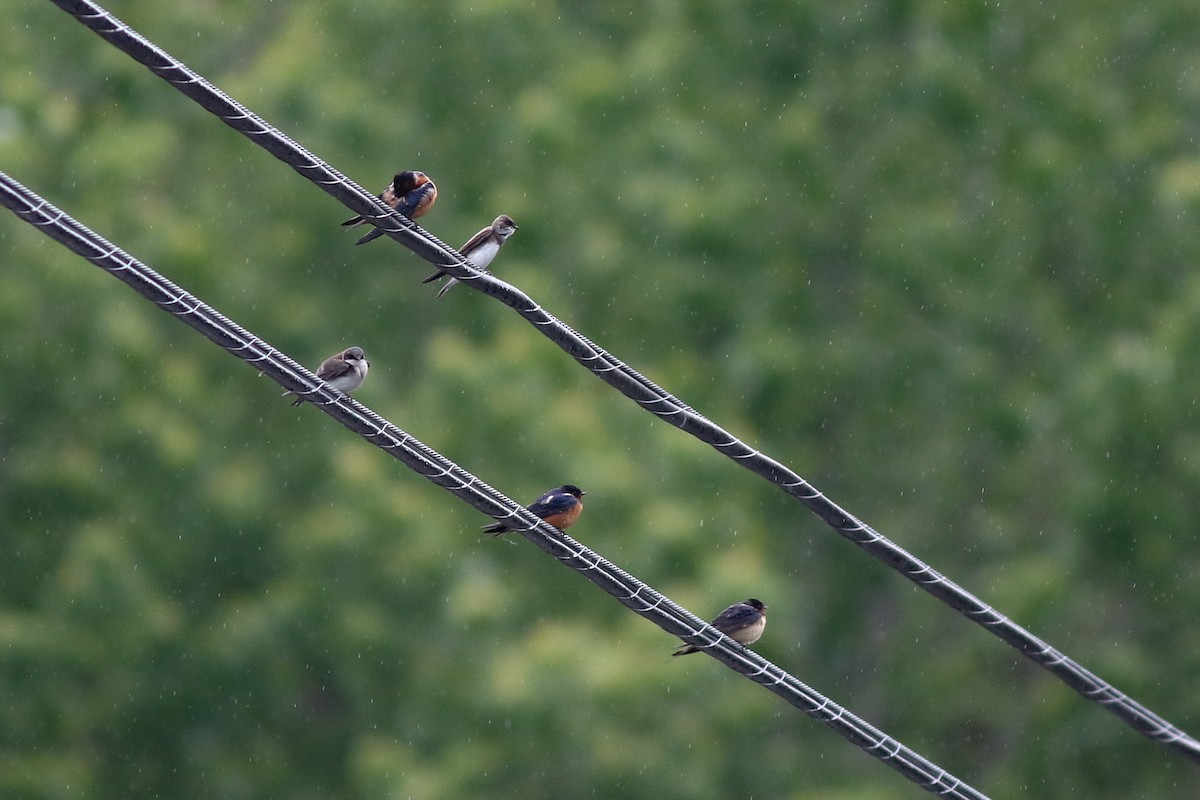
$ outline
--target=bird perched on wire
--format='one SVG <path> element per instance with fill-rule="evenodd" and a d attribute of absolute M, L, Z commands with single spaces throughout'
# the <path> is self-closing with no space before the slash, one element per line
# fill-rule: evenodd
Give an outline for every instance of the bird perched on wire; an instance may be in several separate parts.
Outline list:
<path fill-rule="evenodd" d="M 501 213 L 490 226 L 482 229 L 473 236 L 458 250 L 470 263 L 481 271 L 485 271 L 506 241 L 520 227 L 508 216 Z M 460 282 L 451 276 L 436 296 L 440 298 L 455 285 Z M 422 281 L 428 284 L 448 274 L 439 270 Z"/>
<path fill-rule="evenodd" d="M 395 175 L 392 182 L 377 198 L 406 218 L 414 220 L 428 212 L 437 199 L 437 186 L 421 171 L 404 171 Z M 377 227 L 359 239 L 355 244 L 362 245 L 383 235 L 385 230 Z M 368 221 L 364 216 L 358 215 L 342 223 L 342 226 L 356 227 Z"/>
<path fill-rule="evenodd" d="M 583 509 L 581 498 L 587 494 L 573 484 L 566 484 L 545 493 L 527 508 L 533 514 L 561 531 L 568 529 L 577 521 Z M 498 521 L 482 527 L 484 532 L 498 535 L 517 529 L 504 522 Z"/>
<path fill-rule="evenodd" d="M 368 372 L 369 364 L 361 347 L 352 346 L 324 360 L 316 371 L 316 376 L 321 380 L 340 392 L 349 393 L 361 386 Z M 305 398 L 297 397 L 291 405 L 297 406 L 303 403 Z M 289 390 L 283 396 L 296 394 L 296 392 Z"/>
<path fill-rule="evenodd" d="M 759 599 L 751 598 L 730 606 L 713 619 L 710 624 L 742 645 L 750 645 L 757 641 L 763 633 L 766 622 L 765 606 Z M 671 656 L 679 656 L 699 652 L 700 648 L 690 644 L 684 644 Z"/>

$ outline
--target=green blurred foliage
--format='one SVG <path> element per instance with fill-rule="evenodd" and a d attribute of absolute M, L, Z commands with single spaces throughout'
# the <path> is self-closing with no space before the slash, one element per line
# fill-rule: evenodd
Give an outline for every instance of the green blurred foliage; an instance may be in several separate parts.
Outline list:
<path fill-rule="evenodd" d="M 125 0 L 112 11 L 364 186 L 379 190 L 402 167 L 435 177 L 441 199 L 422 225 L 454 245 L 504 211 L 522 225 L 495 267 L 544 306 L 730 430 L 788 464 L 899 543 L 1183 728 L 1200 733 L 1199 547 L 1191 520 L 1200 475 L 1200 153 L 1200 11 L 1193 3 L 1012 5 L 943 2 L 540 4 L 502 0 L 165 3 Z M 920 790 L 767 693 L 703 658 L 669 660 L 674 642 L 523 542 L 479 541 L 482 517 L 307 407 L 291 409 L 275 387 L 16 218 L 0 218 L 0 495 L 0 795 L 25 798 L 759 797 L 836 800 L 925 797 Z M 1136 733 L 837 537 L 779 492 L 610 391 L 504 308 L 464 288 L 434 303 L 424 262 L 387 240 L 355 249 L 340 206 L 53 7 L 21 0 L 0 20 L 0 167 L 283 350 L 312 365 L 350 342 L 365 346 L 374 367 L 358 398 L 518 500 L 568 480 L 590 491 L 578 537 L 704 616 L 753 593 L 772 606 L 762 653 L 994 797 L 1189 798 L 1200 793 L 1195 767 Z"/>

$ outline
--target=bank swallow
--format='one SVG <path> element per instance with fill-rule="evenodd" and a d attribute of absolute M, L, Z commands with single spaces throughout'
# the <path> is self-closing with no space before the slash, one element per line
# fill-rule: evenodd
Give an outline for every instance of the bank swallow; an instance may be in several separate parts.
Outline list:
<path fill-rule="evenodd" d="M 317 377 L 341 393 L 348 393 L 354 391 L 362 384 L 368 372 L 369 364 L 361 347 L 352 346 L 323 361 L 316 371 Z M 302 404 L 307 398 L 298 396 L 293 402 L 293 407 Z M 296 392 L 288 390 L 283 396 L 296 394 Z"/>
<path fill-rule="evenodd" d="M 520 227 L 508 216 L 503 214 L 495 218 L 490 226 L 482 229 L 469 239 L 458 251 L 479 270 L 485 272 L 506 241 Z M 457 279 L 450 277 L 436 295 L 440 298 L 455 285 L 459 283 Z M 422 283 L 430 283 L 448 274 L 440 270 L 425 279 Z"/>

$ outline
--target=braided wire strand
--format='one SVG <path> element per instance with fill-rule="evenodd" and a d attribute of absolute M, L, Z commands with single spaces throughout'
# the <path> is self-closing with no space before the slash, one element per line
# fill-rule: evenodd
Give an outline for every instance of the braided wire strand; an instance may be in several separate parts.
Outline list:
<path fill-rule="evenodd" d="M 130 286 L 133 290 L 285 388 L 302 391 L 320 410 L 426 479 L 487 514 L 503 519 L 534 545 L 591 581 L 626 607 L 670 633 L 698 646 L 722 663 L 785 700 L 928 791 L 950 798 L 986 800 L 985 795 L 810 687 L 776 665 L 740 645 L 664 595 L 574 539 L 552 527 L 492 487 L 359 402 L 326 387 L 318 378 L 291 358 L 73 219 L 4 173 L 0 171 L 0 204 L 66 247 Z"/>
<path fill-rule="evenodd" d="M 859 548 L 896 571 L 951 608 L 975 622 L 1051 673 L 1086 699 L 1101 705 L 1135 730 L 1200 764 L 1200 742 L 976 597 L 851 514 L 782 463 L 749 446 L 542 309 L 523 292 L 491 274 L 478 272 L 459 254 L 409 220 L 391 211 L 380 201 L 183 64 L 90 0 L 51 0 L 104 39 L 150 69 L 188 97 L 288 165 L 355 212 L 369 216 L 387 234 L 451 276 L 509 306 L 593 374 L 663 420 L 707 444 L 745 468 L 775 484 Z"/>

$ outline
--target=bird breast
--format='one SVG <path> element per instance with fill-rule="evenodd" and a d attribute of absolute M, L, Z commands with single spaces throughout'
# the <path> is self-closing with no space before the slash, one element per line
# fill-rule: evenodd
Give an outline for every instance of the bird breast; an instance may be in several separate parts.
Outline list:
<path fill-rule="evenodd" d="M 477 248 L 467 255 L 472 264 L 481 270 L 485 270 L 497 254 L 500 248 L 497 242 L 489 240 L 489 241 Z"/>

